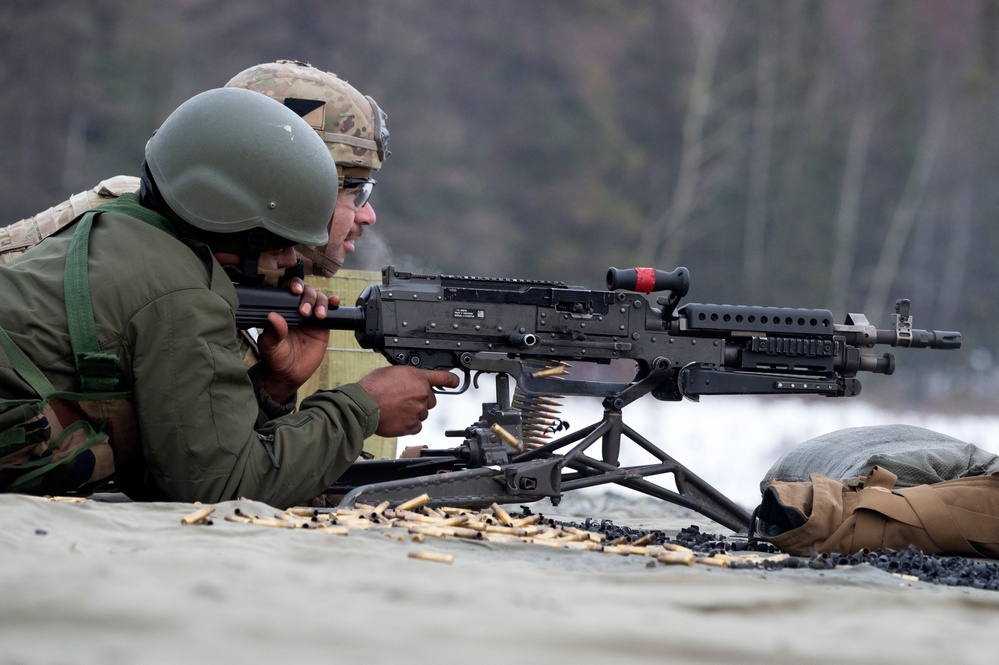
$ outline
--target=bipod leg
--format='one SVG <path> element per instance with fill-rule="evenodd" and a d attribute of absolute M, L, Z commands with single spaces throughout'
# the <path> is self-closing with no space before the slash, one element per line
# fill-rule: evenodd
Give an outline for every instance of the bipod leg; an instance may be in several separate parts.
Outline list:
<path fill-rule="evenodd" d="M 603 420 L 586 430 L 603 436 L 603 461 L 582 454 L 577 448 L 578 454 L 566 459 L 566 466 L 577 472 L 577 476 L 562 475 L 562 491 L 608 483 L 613 483 L 696 511 L 737 532 L 747 532 L 751 518 L 750 514 L 723 494 L 625 423 L 620 409 L 606 407 Z M 661 463 L 621 467 L 619 461 L 620 442 L 622 435 L 632 440 Z M 673 491 L 645 479 L 646 476 L 660 475 L 671 472 L 677 490 Z"/>

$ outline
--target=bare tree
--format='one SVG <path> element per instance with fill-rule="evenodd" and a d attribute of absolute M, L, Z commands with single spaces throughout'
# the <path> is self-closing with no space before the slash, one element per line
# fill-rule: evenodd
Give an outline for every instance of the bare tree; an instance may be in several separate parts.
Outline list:
<path fill-rule="evenodd" d="M 767 10 L 770 5 L 761 5 L 761 11 L 756 76 L 756 102 L 753 115 L 753 129 L 749 167 L 748 201 L 743 246 L 743 264 L 744 290 L 748 302 L 757 302 L 761 296 L 765 262 L 767 206 L 770 178 L 774 120 L 777 92 L 777 66 L 779 43 L 779 16 Z"/>
<path fill-rule="evenodd" d="M 836 231 L 834 256 L 830 272 L 829 295 L 830 306 L 834 312 L 845 311 L 855 261 L 857 233 L 860 221 L 861 197 L 875 116 L 873 103 L 868 95 L 862 95 L 851 119 L 846 158 L 840 187 L 835 226 Z"/>
<path fill-rule="evenodd" d="M 684 237 L 697 192 L 699 176 L 704 151 L 703 136 L 705 121 L 711 108 L 713 80 L 718 57 L 730 12 L 727 3 L 695 3 L 690 6 L 692 25 L 697 38 L 695 63 L 690 86 L 687 108 L 682 129 L 682 145 L 679 172 L 669 206 L 652 227 L 654 244 L 653 263 L 660 265 L 675 265 L 683 254 Z"/>
<path fill-rule="evenodd" d="M 939 283 L 939 290 L 937 298 L 939 310 L 935 317 L 942 321 L 954 321 L 958 318 L 961 294 L 968 266 L 968 257 L 972 248 L 974 190 L 971 178 L 963 178 L 951 201 L 950 236 Z"/>
<path fill-rule="evenodd" d="M 949 112 L 945 99 L 937 96 L 936 103 L 932 103 L 905 188 L 894 210 L 870 285 L 864 311 L 876 316 L 889 309 L 889 294 L 898 272 L 902 254 L 911 233 L 945 136 L 949 118 Z"/>

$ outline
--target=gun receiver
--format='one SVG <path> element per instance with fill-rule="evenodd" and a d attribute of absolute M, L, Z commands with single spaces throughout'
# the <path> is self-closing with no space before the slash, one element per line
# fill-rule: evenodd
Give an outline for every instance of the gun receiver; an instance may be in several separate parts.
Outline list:
<path fill-rule="evenodd" d="M 961 333 L 912 329 L 909 300 L 898 300 L 890 329 L 876 329 L 863 314 L 849 314 L 843 324 L 834 324 L 830 310 L 691 303 L 679 304 L 689 287 L 689 272 L 683 267 L 670 272 L 649 269 L 607 270 L 607 291 L 591 290 L 559 282 L 446 275 L 417 275 L 389 266 L 383 269 L 383 284 L 366 287 L 354 307 L 332 308 L 325 320 L 298 316 L 298 297 L 275 289 L 236 287 L 240 299 L 237 326 L 262 327 L 270 310 L 283 315 L 291 325 L 314 325 L 354 331 L 360 346 L 379 351 L 393 364 L 435 369 L 460 369 L 465 374 L 464 391 L 484 372 L 497 375 L 497 402 L 484 404 L 482 418 L 463 433 L 466 441 L 449 454 L 429 453 L 415 460 L 390 460 L 409 465 L 411 473 L 427 472 L 426 480 L 398 476 L 398 465 L 377 472 L 396 480 L 353 486 L 344 500 L 352 503 L 361 493 L 405 499 L 433 484 L 452 502 L 461 497 L 468 504 L 535 500 L 546 496 L 556 500 L 566 489 L 613 482 L 695 509 L 733 529 L 745 528 L 749 515 L 619 420 L 622 408 L 646 394 L 667 402 L 720 394 L 814 394 L 836 397 L 857 395 L 862 387 L 856 375 L 861 372 L 893 374 L 896 362 L 892 353 L 876 354 L 876 346 L 959 349 Z M 604 397 L 605 420 L 580 432 L 527 450 L 523 447 L 523 418 L 510 402 L 507 377 L 513 377 L 518 392 L 525 396 L 582 395 Z M 620 360 L 633 361 L 636 371 L 630 383 L 569 378 L 561 371 L 570 363 L 608 364 Z M 660 464 L 622 468 L 617 460 L 622 433 L 658 458 Z M 644 476 L 673 472 L 678 489 L 675 493 L 648 482 Z M 359 461 L 348 473 L 340 489 L 351 487 L 350 476 L 372 478 Z M 583 451 L 598 438 L 603 441 L 602 461 L 585 455 Z M 454 487 L 442 480 L 441 463 L 456 474 Z M 567 456 L 555 455 L 556 450 L 581 440 Z M 665 292 L 654 304 L 641 294 Z"/>

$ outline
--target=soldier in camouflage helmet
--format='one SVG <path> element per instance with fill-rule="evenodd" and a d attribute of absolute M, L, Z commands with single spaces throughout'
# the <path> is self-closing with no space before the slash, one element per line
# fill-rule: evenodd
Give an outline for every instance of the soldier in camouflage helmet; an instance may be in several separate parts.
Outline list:
<path fill-rule="evenodd" d="M 237 74 L 225 85 L 257 91 L 279 101 L 296 112 L 317 131 L 328 147 L 336 164 L 341 191 L 330 227 L 330 240 L 324 248 L 301 246 L 297 248 L 315 275 L 330 276 L 342 266 L 347 253 L 354 252 L 354 243 L 363 233 L 364 227 L 375 223 L 375 212 L 368 201 L 375 182 L 371 175 L 380 169 L 388 154 L 387 145 L 389 137 L 385 114 L 371 97 L 363 95 L 345 81 L 332 74 L 298 61 L 280 60 L 273 63 L 257 65 Z"/>

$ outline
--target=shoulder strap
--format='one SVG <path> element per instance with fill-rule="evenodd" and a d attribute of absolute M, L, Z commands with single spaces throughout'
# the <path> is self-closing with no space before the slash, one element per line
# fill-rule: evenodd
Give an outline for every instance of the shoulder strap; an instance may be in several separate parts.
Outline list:
<path fill-rule="evenodd" d="M 0 326 L 0 348 L 5 352 L 15 372 L 31 386 L 41 399 L 46 399 L 55 392 L 54 386 L 41 371 L 15 343 L 4 329 Z"/>
<path fill-rule="evenodd" d="M 117 355 L 102 352 L 97 338 L 89 282 L 88 254 L 89 236 L 95 218 L 104 211 L 120 212 L 153 226 L 176 238 L 176 232 L 173 226 L 165 217 L 140 205 L 135 194 L 127 193 L 85 213 L 77 224 L 68 252 L 64 277 L 64 289 L 68 323 L 74 360 L 77 368 L 79 387 L 83 392 L 106 392 L 114 390 L 118 380 L 116 375 Z"/>
<path fill-rule="evenodd" d="M 175 226 L 165 217 L 151 209 L 141 206 L 138 197 L 135 193 L 127 192 L 93 209 L 98 212 L 108 211 L 122 213 L 144 222 L 174 237 L 178 236 Z"/>

